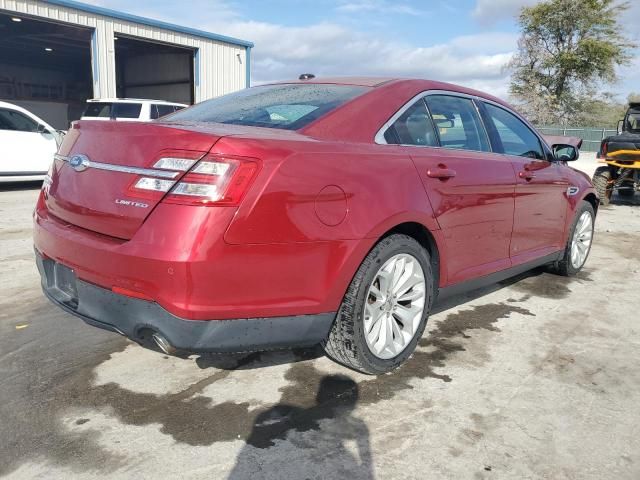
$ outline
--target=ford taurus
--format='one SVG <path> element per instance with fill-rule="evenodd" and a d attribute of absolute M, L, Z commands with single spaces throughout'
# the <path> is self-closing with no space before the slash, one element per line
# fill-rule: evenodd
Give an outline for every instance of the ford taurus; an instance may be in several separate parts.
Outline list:
<path fill-rule="evenodd" d="M 380 374 L 398 367 L 410 356 L 423 333 L 433 301 L 545 265 L 562 275 L 574 275 L 583 267 L 590 250 L 598 200 L 588 177 L 566 165 L 579 156 L 572 142 L 548 142 L 507 103 L 481 92 L 435 81 L 395 79 L 310 79 L 255 87 L 201 103 L 151 123 L 77 121 L 71 128 L 45 181 L 34 215 L 34 243 L 44 292 L 51 301 L 90 324 L 120 333 L 138 342 L 153 339 L 163 351 L 236 352 L 322 344 L 327 354 L 342 364 L 365 373 Z"/>

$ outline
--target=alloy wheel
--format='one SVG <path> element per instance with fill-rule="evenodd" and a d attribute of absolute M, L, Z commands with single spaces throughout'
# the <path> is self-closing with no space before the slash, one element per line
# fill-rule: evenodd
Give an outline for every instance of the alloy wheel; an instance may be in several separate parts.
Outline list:
<path fill-rule="evenodd" d="M 418 260 L 410 254 L 398 254 L 386 261 L 378 271 L 368 289 L 363 316 L 364 329 L 366 342 L 372 354 L 381 359 L 393 358 L 402 352 L 409 344 L 415 335 L 422 318 L 425 306 L 425 291 L 426 285 L 424 272 Z"/>
<path fill-rule="evenodd" d="M 579 218 L 575 228 L 571 248 L 571 254 L 570 258 L 572 266 L 576 269 L 582 268 L 587 258 L 591 246 L 593 235 L 593 219 L 591 213 L 587 211 L 584 211 Z"/>

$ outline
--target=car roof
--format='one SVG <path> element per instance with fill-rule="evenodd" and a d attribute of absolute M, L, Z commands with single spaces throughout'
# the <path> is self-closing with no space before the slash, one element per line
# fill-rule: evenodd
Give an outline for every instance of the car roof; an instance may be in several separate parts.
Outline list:
<path fill-rule="evenodd" d="M 397 77 L 374 77 L 363 76 L 359 77 L 321 77 L 303 80 L 295 79 L 295 80 L 272 82 L 268 84 L 322 84 L 349 85 L 376 88 L 396 84 L 414 85 L 423 91 L 430 90 L 444 90 L 476 96 L 491 100 L 504 105 L 509 106 L 506 102 L 490 94 L 459 85 L 449 83 L 435 80 Z"/>
<path fill-rule="evenodd" d="M 176 102 L 171 102 L 163 100 L 148 99 L 130 98 L 96 98 L 94 99 L 88 99 L 87 102 L 90 103 L 94 102 L 111 103 L 128 103 L 132 102 L 141 103 L 155 103 L 160 104 L 175 105 L 186 106 L 188 105 Z"/>
<path fill-rule="evenodd" d="M 307 84 L 325 84 L 348 85 L 371 87 L 376 87 L 397 79 L 393 78 L 383 77 L 371 77 L 355 76 L 353 77 L 328 77 L 314 78 L 303 80 L 298 79 L 286 81 L 286 80 L 274 82 L 270 82 L 267 84 L 290 84 L 294 83 Z"/>

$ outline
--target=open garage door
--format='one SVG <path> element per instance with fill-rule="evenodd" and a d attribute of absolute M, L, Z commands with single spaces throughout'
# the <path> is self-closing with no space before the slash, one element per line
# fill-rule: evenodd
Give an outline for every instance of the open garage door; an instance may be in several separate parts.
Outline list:
<path fill-rule="evenodd" d="M 29 17 L 0 13 L 0 99 L 19 105 L 31 111 L 58 129 L 67 129 L 70 122 L 79 118 L 84 108 L 86 99 L 92 97 L 91 44 L 92 30 L 38 20 Z"/>
<path fill-rule="evenodd" d="M 138 98 L 162 100 L 187 104 L 194 104 L 194 50 L 161 43 L 146 41 L 117 34 L 115 44 L 117 96 L 121 98 Z"/>

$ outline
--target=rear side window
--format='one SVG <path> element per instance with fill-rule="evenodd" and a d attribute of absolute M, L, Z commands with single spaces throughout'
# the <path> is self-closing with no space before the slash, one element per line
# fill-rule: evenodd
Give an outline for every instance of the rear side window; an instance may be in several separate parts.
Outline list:
<path fill-rule="evenodd" d="M 119 118 L 139 118 L 141 112 L 142 104 L 138 103 L 115 103 L 112 108 L 116 111 L 114 117 Z"/>
<path fill-rule="evenodd" d="M 242 125 L 295 130 L 303 127 L 346 102 L 367 91 L 367 87 L 344 85 L 316 84 L 283 84 L 254 87 L 203 102 L 173 115 L 169 121 L 194 121 Z"/>
<path fill-rule="evenodd" d="M 88 103 L 83 116 L 90 117 L 111 118 L 112 103 L 92 102 Z"/>
<path fill-rule="evenodd" d="M 129 103 L 93 102 L 89 102 L 83 115 L 85 117 L 108 118 L 139 118 L 142 106 L 140 103 Z"/>
<path fill-rule="evenodd" d="M 151 104 L 151 118 L 156 119 L 175 112 L 183 107 L 171 105 L 159 104 Z"/>
<path fill-rule="evenodd" d="M 437 136 L 430 116 L 423 99 L 420 99 L 400 116 L 389 129 L 385 134 L 385 140 L 390 144 L 414 145 L 431 146 L 438 146 Z"/>
<path fill-rule="evenodd" d="M 544 159 L 542 147 L 538 138 L 524 122 L 509 112 L 499 107 L 485 103 L 484 106 L 487 114 L 494 126 L 499 140 L 501 144 L 496 146 L 496 150 L 509 155 L 519 156 L 540 159 Z"/>
<path fill-rule="evenodd" d="M 444 95 L 432 95 L 426 97 L 426 102 L 431 113 L 442 147 L 478 151 L 490 151 L 489 144 L 484 127 L 471 99 Z"/>
<path fill-rule="evenodd" d="M 27 132 L 37 132 L 38 128 L 38 123 L 20 112 L 8 109 L 0 109 L 0 130 L 5 130 Z"/>

